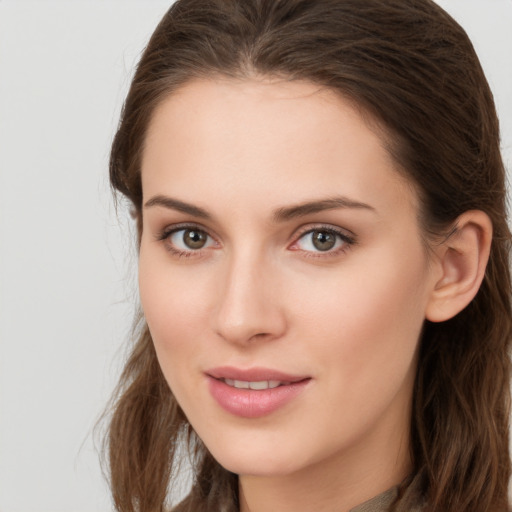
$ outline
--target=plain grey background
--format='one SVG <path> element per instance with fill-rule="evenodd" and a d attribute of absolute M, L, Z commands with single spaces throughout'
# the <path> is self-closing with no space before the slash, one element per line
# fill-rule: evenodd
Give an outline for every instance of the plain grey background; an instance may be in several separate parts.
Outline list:
<path fill-rule="evenodd" d="M 136 259 L 130 222 L 123 207 L 116 216 L 108 186 L 107 169 L 109 147 L 134 65 L 150 33 L 171 2 L 159 0 L 117 1 L 82 0 L 52 1 L 0 0 L 0 512 L 105 512 L 112 509 L 107 489 L 100 471 L 92 431 L 116 381 L 124 357 L 123 344 L 127 338 L 136 301 Z M 473 41 L 494 92 L 502 124 L 503 150 L 508 170 L 512 164 L 512 0 L 438 0 L 465 27 Z"/>

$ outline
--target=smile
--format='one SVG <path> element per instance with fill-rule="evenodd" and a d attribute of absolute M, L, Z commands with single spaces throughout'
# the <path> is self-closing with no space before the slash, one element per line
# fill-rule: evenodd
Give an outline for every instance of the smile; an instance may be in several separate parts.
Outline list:
<path fill-rule="evenodd" d="M 214 400 L 225 412 L 238 417 L 253 419 L 268 415 L 293 403 L 309 386 L 312 380 L 310 376 L 303 376 L 293 375 L 270 369 L 262 368 L 242 369 L 230 367 L 222 367 L 209 370 L 206 374 L 209 392 Z"/>
<path fill-rule="evenodd" d="M 228 379 L 221 379 L 226 385 L 239 389 L 243 389 L 260 390 L 273 389 L 281 385 L 286 385 L 291 383 L 288 382 L 281 382 L 276 380 L 264 381 L 247 381 Z"/>

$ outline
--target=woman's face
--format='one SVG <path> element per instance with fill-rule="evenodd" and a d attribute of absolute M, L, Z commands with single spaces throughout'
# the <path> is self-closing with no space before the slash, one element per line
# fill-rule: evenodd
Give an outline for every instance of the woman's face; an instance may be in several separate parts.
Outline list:
<path fill-rule="evenodd" d="M 435 280 L 418 226 L 417 195 L 396 169 L 380 138 L 349 103 L 332 92 L 306 82 L 217 80 L 191 82 L 165 100 L 157 109 L 149 128 L 142 162 L 143 202 L 143 230 L 140 251 L 140 291 L 142 304 L 163 373 L 188 420 L 215 458 L 229 470 L 244 475 L 287 475 L 330 464 L 368 475 L 368 467 L 407 466 L 408 428 L 418 340 Z"/>

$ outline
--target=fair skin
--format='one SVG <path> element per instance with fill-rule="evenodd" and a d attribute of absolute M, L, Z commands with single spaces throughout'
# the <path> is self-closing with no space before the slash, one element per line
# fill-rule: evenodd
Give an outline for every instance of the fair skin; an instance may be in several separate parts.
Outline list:
<path fill-rule="evenodd" d="M 429 254 L 418 225 L 418 201 L 414 189 L 398 172 L 379 135 L 346 100 L 311 83 L 260 79 L 237 81 L 222 78 L 191 82 L 167 98 L 156 110 L 149 127 L 142 161 L 143 217 L 139 274 L 141 301 L 165 378 L 195 431 L 222 466 L 239 475 L 241 512 L 347 511 L 403 480 L 411 472 L 409 425 L 419 337 L 425 318 L 438 321 L 451 317 L 471 300 L 482 278 L 490 235 L 488 219 L 480 212 L 469 212 L 461 221 L 458 235 Z M 265 372 L 279 372 L 302 379 L 296 387 L 284 381 L 277 389 L 295 389 L 284 402 L 268 409 L 261 390 L 237 390 L 219 374 L 227 367 L 256 376 L 246 380 L 266 380 Z M 214 387 L 225 398 L 215 399 Z M 251 404 L 238 410 L 238 401 Z M 466 251 L 478 256 L 466 259 Z"/>

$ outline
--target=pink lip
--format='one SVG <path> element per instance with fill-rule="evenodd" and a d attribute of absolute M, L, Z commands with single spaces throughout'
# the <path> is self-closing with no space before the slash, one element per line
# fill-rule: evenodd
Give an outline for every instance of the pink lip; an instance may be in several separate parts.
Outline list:
<path fill-rule="evenodd" d="M 292 375 L 270 369 L 262 368 L 240 369 L 232 367 L 219 367 L 207 371 L 206 374 L 210 393 L 222 408 L 233 415 L 246 418 L 256 418 L 267 415 L 286 405 L 302 392 L 310 381 L 311 377 Z M 240 389 L 228 385 L 220 379 L 227 379 L 256 382 L 261 381 L 278 381 L 286 383 L 277 387 L 262 390 Z"/>

